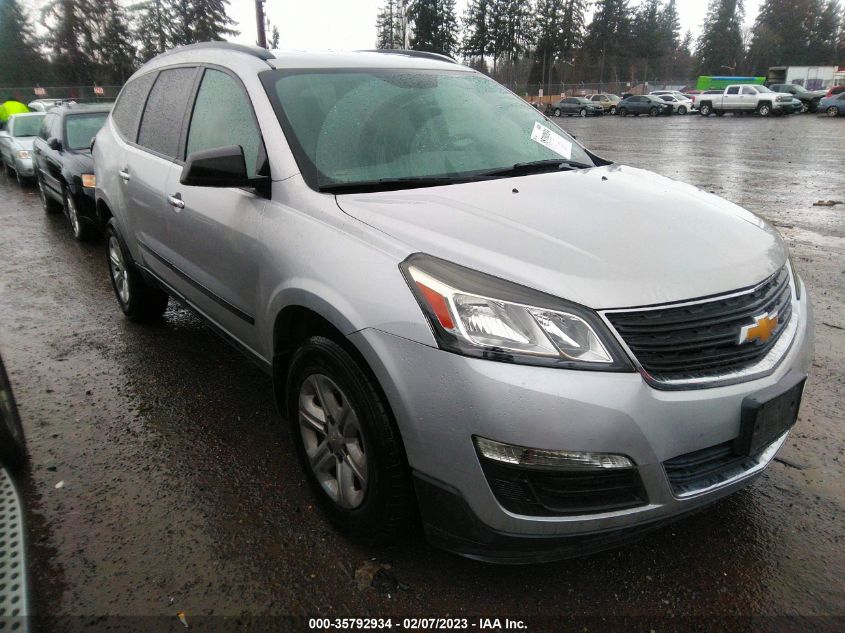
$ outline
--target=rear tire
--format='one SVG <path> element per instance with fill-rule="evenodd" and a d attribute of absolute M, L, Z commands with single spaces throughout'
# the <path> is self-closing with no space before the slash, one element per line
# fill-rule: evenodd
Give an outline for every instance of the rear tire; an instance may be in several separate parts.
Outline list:
<path fill-rule="evenodd" d="M 115 295 L 122 310 L 127 317 L 134 321 L 141 322 L 151 322 L 160 319 L 168 304 L 168 295 L 159 288 L 151 285 L 146 282 L 132 260 L 130 254 L 118 232 L 113 219 L 108 224 L 106 232 L 108 248 L 107 255 L 110 277 Z"/>
<path fill-rule="evenodd" d="M 699 112 L 700 112 L 701 116 L 707 117 L 711 114 L 713 110 L 711 105 L 708 103 L 705 103 L 701 104 Z"/>
<path fill-rule="evenodd" d="M 61 205 L 47 194 L 46 188 L 41 178 L 37 178 L 37 183 L 39 191 L 39 196 L 43 211 L 47 214 L 55 214 L 61 209 Z"/>
<path fill-rule="evenodd" d="M 557 107 L 554 111 L 554 116 L 556 117 L 560 117 L 561 115 L 561 110 L 558 108 Z"/>
<path fill-rule="evenodd" d="M 614 105 L 613 107 L 611 107 L 609 112 L 611 116 L 612 115 L 616 115 L 617 113 L 617 109 Z"/>
<path fill-rule="evenodd" d="M 402 441 L 385 399 L 374 379 L 346 350 L 331 339 L 316 335 L 304 341 L 293 355 L 288 373 L 286 411 L 297 453 L 308 481 L 322 510 L 337 528 L 357 540 L 373 545 L 388 543 L 401 534 L 413 512 L 413 493 Z"/>
<path fill-rule="evenodd" d="M 9 379 L 1 358 L 0 360 L 0 464 L 14 472 L 19 472 L 26 462 L 26 450 L 24 434 L 16 403 Z"/>
<path fill-rule="evenodd" d="M 685 115 L 687 114 L 687 110 L 685 106 L 680 106 L 678 109 L 678 114 L 681 115 Z"/>
<path fill-rule="evenodd" d="M 585 108 L 581 108 L 579 112 L 579 116 L 584 117 L 586 117 L 587 116 L 587 112 Z"/>

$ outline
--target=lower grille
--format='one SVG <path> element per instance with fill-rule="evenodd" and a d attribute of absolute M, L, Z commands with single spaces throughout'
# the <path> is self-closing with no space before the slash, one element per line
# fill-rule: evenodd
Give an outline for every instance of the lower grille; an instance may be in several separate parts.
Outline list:
<path fill-rule="evenodd" d="M 733 448 L 733 440 L 724 443 L 679 456 L 664 462 L 663 465 L 673 492 L 676 496 L 683 496 L 722 483 L 740 475 L 758 465 L 756 458 L 736 454 Z"/>
<path fill-rule="evenodd" d="M 636 468 L 559 471 L 540 470 L 503 464 L 481 457 L 482 467 L 488 482 L 498 502 L 507 510 L 517 514 L 533 516 L 558 516 L 607 512 L 645 505 L 648 499 Z"/>
<path fill-rule="evenodd" d="M 702 378 L 724 375 L 750 367 L 765 357 L 783 333 L 792 316 L 790 276 L 789 269 L 785 267 L 754 288 L 743 293 L 685 305 L 606 313 L 608 319 L 651 379 L 656 382 Z M 777 314 L 777 321 L 765 340 L 758 338 L 740 342 L 740 335 L 744 327 L 753 327 L 764 314 L 770 317 Z"/>

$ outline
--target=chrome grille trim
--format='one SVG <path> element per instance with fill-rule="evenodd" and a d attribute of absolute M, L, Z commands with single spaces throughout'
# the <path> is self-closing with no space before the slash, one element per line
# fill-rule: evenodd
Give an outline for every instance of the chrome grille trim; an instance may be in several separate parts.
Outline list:
<path fill-rule="evenodd" d="M 752 287 L 723 294 L 685 301 L 634 308 L 607 309 L 598 313 L 643 377 L 651 386 L 664 390 L 683 390 L 718 387 L 752 380 L 770 375 L 776 369 L 791 347 L 799 327 L 799 303 L 796 297 L 797 290 L 794 285 L 793 272 L 788 262 L 784 266 L 772 275 Z M 791 297 L 785 305 L 789 307 L 790 315 L 788 322 L 779 334 L 775 342 L 765 355 L 751 365 L 737 369 L 711 375 L 679 378 L 664 378 L 652 376 L 639 360 L 634 352 L 608 317 L 617 313 L 633 313 L 663 310 L 720 301 L 753 293 L 770 282 L 774 278 L 780 276 L 785 268 Z"/>

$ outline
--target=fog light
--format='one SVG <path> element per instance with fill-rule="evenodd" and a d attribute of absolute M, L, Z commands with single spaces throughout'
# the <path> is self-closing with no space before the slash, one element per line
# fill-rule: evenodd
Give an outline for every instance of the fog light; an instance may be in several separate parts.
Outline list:
<path fill-rule="evenodd" d="M 96 180 L 95 175 L 91 174 L 82 174 L 81 179 L 83 187 L 90 188 L 94 188 L 96 185 Z"/>
<path fill-rule="evenodd" d="M 631 468 L 635 465 L 631 459 L 623 455 L 601 453 L 538 449 L 502 443 L 480 437 L 474 436 L 475 445 L 482 456 L 493 461 L 508 464 L 552 470 L 607 469 Z"/>

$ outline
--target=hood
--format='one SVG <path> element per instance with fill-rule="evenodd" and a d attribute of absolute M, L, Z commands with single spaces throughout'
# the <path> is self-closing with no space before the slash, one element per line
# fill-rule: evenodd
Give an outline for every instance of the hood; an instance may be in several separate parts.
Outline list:
<path fill-rule="evenodd" d="M 35 137 L 13 137 L 13 142 L 17 149 L 22 150 L 27 150 L 31 151 L 33 149 Z"/>
<path fill-rule="evenodd" d="M 788 254 L 777 231 L 757 216 L 717 196 L 651 172 L 625 166 L 611 166 L 413 190 L 340 195 L 336 200 L 345 213 L 404 242 L 415 252 L 423 252 L 597 309 L 629 307 L 685 300 L 729 291 L 757 284 L 783 265 Z"/>
<path fill-rule="evenodd" d="M 65 152 L 65 168 L 76 175 L 84 173 L 94 173 L 94 169 L 93 158 L 89 149 L 75 150 L 71 152 Z"/>

